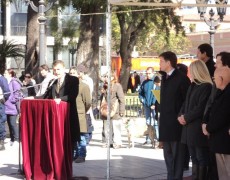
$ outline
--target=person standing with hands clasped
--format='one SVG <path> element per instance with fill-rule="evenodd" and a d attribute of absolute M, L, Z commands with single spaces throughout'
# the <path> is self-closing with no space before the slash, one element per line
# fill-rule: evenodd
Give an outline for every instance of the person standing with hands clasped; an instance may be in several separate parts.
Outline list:
<path fill-rule="evenodd" d="M 180 114 L 178 118 L 179 123 L 183 126 L 182 131 L 181 142 L 188 145 L 189 152 L 191 156 L 192 162 L 192 175 L 193 179 L 197 179 L 201 180 L 205 179 L 209 159 L 208 140 L 206 136 L 202 132 L 201 124 L 206 104 L 212 89 L 212 80 L 210 77 L 208 69 L 203 61 L 198 60 L 191 63 L 189 67 L 190 76 L 192 84 L 190 86 L 187 93 L 185 102 L 181 109 Z"/>
<path fill-rule="evenodd" d="M 218 90 L 212 104 L 210 108 L 207 124 L 202 124 L 203 133 L 209 137 L 209 143 L 211 152 L 215 153 L 215 156 L 217 165 L 218 175 L 220 180 L 230 180 L 230 136 L 229 131 L 230 123 L 229 116 L 230 118 L 230 113 L 229 109 L 230 105 L 230 71 L 229 67 L 221 67 L 216 69 L 214 73 L 214 79 L 216 86 Z"/>
<path fill-rule="evenodd" d="M 183 180 L 184 155 L 184 150 L 185 146 L 180 142 L 181 140 L 182 125 L 178 122 L 177 118 L 184 100 L 185 101 L 187 90 L 190 84 L 189 78 L 183 73 L 176 69 L 177 62 L 177 58 L 176 54 L 170 51 L 161 53 L 159 57 L 160 59 L 160 68 L 162 72 L 162 76 L 160 98 L 160 113 L 159 125 L 160 123 L 159 130 L 159 141 L 163 141 L 163 149 L 165 161 L 167 169 L 167 180 Z"/>

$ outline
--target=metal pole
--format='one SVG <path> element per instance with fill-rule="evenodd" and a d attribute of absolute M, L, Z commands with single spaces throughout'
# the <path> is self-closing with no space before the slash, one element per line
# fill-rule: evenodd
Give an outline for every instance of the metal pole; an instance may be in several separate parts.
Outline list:
<path fill-rule="evenodd" d="M 201 19 L 205 21 L 205 23 L 209 26 L 210 30 L 209 29 L 210 39 L 210 45 L 212 46 L 213 50 L 213 55 L 215 54 L 214 51 L 214 37 L 216 30 L 216 26 L 220 23 L 220 19 L 219 17 L 216 21 L 214 18 L 214 14 L 215 14 L 212 8 L 209 12 L 210 18 L 208 19 L 205 17 L 201 17 Z"/>
<path fill-rule="evenodd" d="M 47 18 L 45 16 L 45 2 L 44 0 L 40 0 L 39 3 L 39 9 L 38 7 L 39 15 L 39 19 L 38 17 L 39 25 L 39 35 L 40 33 L 39 40 L 39 53 L 40 51 L 39 55 L 40 65 L 45 64 L 46 64 L 45 59 L 45 50 L 46 46 L 45 35 L 45 26 Z"/>
<path fill-rule="evenodd" d="M 45 6 L 45 1 L 43 0 L 39 0 L 39 5 L 37 8 L 34 4 L 33 1 L 28 0 L 29 4 L 34 11 L 39 13 L 39 19 L 38 17 L 39 27 L 39 65 L 46 64 L 45 54 L 46 48 L 46 41 L 45 30 L 45 26 L 47 18 L 45 16 L 45 12 L 47 12 L 53 5 L 57 0 L 50 0 L 48 4 L 48 7 Z"/>
<path fill-rule="evenodd" d="M 74 56 L 75 52 L 74 54 L 74 49 L 72 49 L 72 66 L 74 66 Z"/>
<path fill-rule="evenodd" d="M 212 46 L 213 50 L 213 56 L 215 54 L 214 51 L 214 37 L 215 31 L 210 31 L 212 30 L 209 31 L 210 37 L 210 45 Z M 211 29 L 211 28 L 210 27 L 210 29 Z"/>
<path fill-rule="evenodd" d="M 210 28 L 210 32 L 209 30 L 210 38 L 210 45 L 212 46 L 213 50 L 213 56 L 215 54 L 214 51 L 214 35 L 216 31 L 215 28 L 216 24 L 215 26 L 214 16 L 213 18 L 214 14 L 214 13 L 212 9 L 211 9 L 209 13 L 210 17 L 210 26 L 209 24 Z"/>
<path fill-rule="evenodd" d="M 108 114 L 110 114 L 111 110 L 110 111 L 111 104 L 111 100 L 110 102 L 111 97 L 111 93 L 110 95 L 111 89 L 110 91 L 111 87 L 111 6 L 109 0 L 107 0 L 107 5 L 106 22 L 106 61 L 108 73 L 108 97 L 107 95 L 108 109 L 109 109 Z M 110 137 L 110 125 L 111 121 L 110 116 L 107 116 L 107 129 L 108 131 L 104 133 L 107 133 L 108 140 L 107 141 L 107 180 L 111 179 L 110 178 L 110 145 L 111 141 Z"/>

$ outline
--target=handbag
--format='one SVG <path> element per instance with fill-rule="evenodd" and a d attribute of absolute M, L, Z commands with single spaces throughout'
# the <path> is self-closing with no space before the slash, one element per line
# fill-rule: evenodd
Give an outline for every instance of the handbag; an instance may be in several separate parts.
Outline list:
<path fill-rule="evenodd" d="M 108 105 L 108 104 L 104 96 L 103 96 L 100 108 L 100 113 L 102 117 L 107 118 L 109 112 Z M 116 99 L 116 101 L 112 103 L 111 104 L 110 116 L 111 118 L 116 114 L 118 106 L 119 102 L 118 104 L 118 99 Z"/>

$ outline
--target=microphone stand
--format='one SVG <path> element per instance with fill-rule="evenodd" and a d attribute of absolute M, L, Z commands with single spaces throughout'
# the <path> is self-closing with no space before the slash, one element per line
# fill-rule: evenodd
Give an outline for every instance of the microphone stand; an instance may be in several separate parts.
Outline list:
<path fill-rule="evenodd" d="M 19 117 L 19 122 L 18 120 L 19 124 L 18 126 L 19 138 L 19 155 L 18 153 L 19 157 L 18 162 L 19 167 L 18 172 L 19 174 L 24 175 L 24 171 L 21 164 L 21 121 L 20 123 L 21 119 L 21 115 L 20 111 L 18 115 Z M 21 104 L 21 100 L 22 100 L 20 97 L 19 102 L 18 106 L 19 105 L 20 108 Z"/>

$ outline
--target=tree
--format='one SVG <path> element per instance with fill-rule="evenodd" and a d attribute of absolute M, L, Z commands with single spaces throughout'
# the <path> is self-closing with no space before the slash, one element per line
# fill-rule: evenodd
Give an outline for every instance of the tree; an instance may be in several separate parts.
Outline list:
<path fill-rule="evenodd" d="M 155 43 L 152 43 L 152 50 L 158 54 L 158 55 L 163 52 L 166 51 L 172 51 L 177 54 L 183 54 L 188 52 L 189 48 L 191 48 L 191 44 L 190 40 L 181 33 L 177 34 L 175 32 L 171 32 L 169 37 L 168 42 L 164 40 L 164 38 L 166 35 L 164 32 L 162 33 L 160 33 L 153 37 L 152 40 Z"/>
<path fill-rule="evenodd" d="M 103 18 L 103 15 L 96 15 L 96 13 L 103 12 L 103 8 L 106 4 L 106 0 L 87 0 L 89 1 L 81 0 L 73 0 L 72 3 L 74 8 L 80 13 L 81 13 L 80 20 L 80 28 L 79 26 L 80 34 L 77 49 L 77 63 L 86 65 L 90 70 L 89 72 L 91 77 L 93 78 L 94 84 L 94 96 L 92 97 L 97 97 L 98 92 L 99 76 L 99 45 L 100 27 L 100 23 Z"/>
<path fill-rule="evenodd" d="M 61 50 L 67 48 L 63 46 L 63 38 L 69 38 L 70 40 L 70 42 L 75 40 L 73 39 L 79 37 L 79 24 L 78 20 L 75 15 L 73 16 L 62 17 L 62 20 L 58 15 L 58 11 L 61 11 L 63 14 L 63 11 L 66 6 L 64 5 L 60 6 L 55 6 L 52 11 L 51 15 L 55 16 L 51 18 L 50 22 L 49 26 L 50 25 L 51 34 L 54 38 L 54 59 L 58 59 L 58 54 Z"/>
<path fill-rule="evenodd" d="M 141 33 L 148 37 L 149 32 L 156 32 L 156 28 L 158 31 L 165 32 L 165 36 L 164 38 L 166 42 L 169 42 L 169 37 L 171 29 L 173 28 L 177 34 L 182 31 L 183 33 L 183 28 L 180 21 L 179 17 L 174 15 L 173 9 L 163 9 L 153 8 L 152 11 L 141 10 L 142 7 L 124 7 L 120 6 L 116 8 L 117 16 L 120 28 L 120 48 L 119 50 L 122 61 L 122 66 L 120 76 L 120 82 L 125 92 L 127 91 L 127 83 L 131 68 L 131 54 L 135 45 L 140 41 Z M 120 14 L 119 11 L 125 12 Z"/>
<path fill-rule="evenodd" d="M 24 49 L 23 49 L 13 41 L 9 41 L 3 40 L 2 44 L 0 44 L 0 71 L 2 74 L 5 70 L 6 66 L 6 58 L 10 58 L 8 57 L 15 58 L 20 57 L 24 58 L 25 54 Z"/>
<path fill-rule="evenodd" d="M 37 75 L 39 64 L 39 54 L 38 50 L 39 44 L 39 30 L 38 17 L 38 13 L 34 11 L 31 7 L 32 6 L 28 6 L 27 17 L 27 23 L 26 42 L 26 47 L 25 66 L 25 71 L 29 72 L 33 72 L 33 75 Z M 37 0 L 32 0 L 33 4 L 38 7 L 39 4 Z"/>

